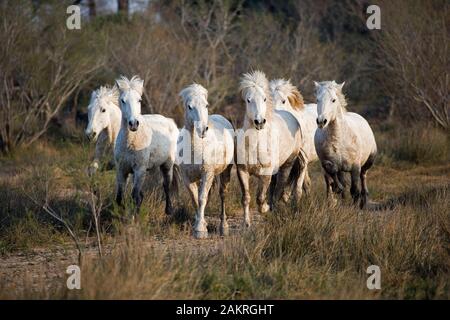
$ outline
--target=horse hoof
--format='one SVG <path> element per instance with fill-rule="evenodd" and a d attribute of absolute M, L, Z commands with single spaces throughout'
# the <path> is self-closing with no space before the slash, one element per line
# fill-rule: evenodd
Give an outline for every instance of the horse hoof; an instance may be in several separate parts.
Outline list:
<path fill-rule="evenodd" d="M 220 235 L 223 236 L 228 236 L 229 234 L 229 229 L 228 225 L 222 226 L 221 224 L 220 229 Z"/>
<path fill-rule="evenodd" d="M 336 207 L 338 203 L 337 199 L 333 198 L 330 198 L 328 201 L 329 205 L 331 208 L 335 208 Z"/>
<path fill-rule="evenodd" d="M 266 213 L 270 210 L 270 206 L 267 203 L 263 204 L 263 205 L 259 207 L 259 213 L 262 214 Z"/>
<path fill-rule="evenodd" d="M 97 169 L 93 167 L 89 167 L 88 170 L 88 175 L 89 177 L 93 177 L 96 173 Z"/>
<path fill-rule="evenodd" d="M 288 202 L 290 198 L 290 194 L 286 193 L 285 192 L 282 196 L 282 200 L 284 203 L 288 203 Z"/>
<path fill-rule="evenodd" d="M 208 231 L 194 231 L 194 237 L 197 239 L 204 239 L 208 238 Z"/>

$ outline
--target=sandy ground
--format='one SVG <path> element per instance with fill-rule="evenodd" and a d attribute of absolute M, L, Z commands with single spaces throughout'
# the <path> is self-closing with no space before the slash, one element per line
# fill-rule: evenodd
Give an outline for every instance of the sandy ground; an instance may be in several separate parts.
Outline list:
<path fill-rule="evenodd" d="M 37 248 L 24 252 L 15 252 L 0 256 L 0 290 L 16 290 L 20 292 L 24 288 L 24 284 L 32 283 L 35 290 L 36 289 L 43 286 L 49 289 L 51 285 L 60 282 L 64 284 L 68 276 L 66 270 L 68 266 L 78 264 L 78 252 L 73 243 L 69 242 L 63 245 L 41 248 Z M 161 237 L 155 236 L 146 243 L 144 245 L 152 248 L 170 250 L 174 252 L 188 251 L 194 254 L 200 252 L 209 254 L 213 254 L 219 250 L 223 239 L 218 233 L 216 229 L 220 221 L 218 217 L 211 217 L 208 219 L 210 231 L 208 239 L 197 240 L 192 237 L 184 236 L 179 239 L 165 239 Z M 95 238 L 91 237 L 86 242 L 83 249 L 83 253 L 84 259 L 94 258 L 98 258 L 98 249 Z M 230 234 L 238 233 L 241 229 L 242 225 L 242 218 L 229 218 L 228 221 L 230 229 Z M 118 243 L 113 244 L 108 244 L 103 246 L 103 254 L 108 255 Z M 261 216 L 257 212 L 253 212 L 253 220 L 255 224 L 261 220 Z"/>

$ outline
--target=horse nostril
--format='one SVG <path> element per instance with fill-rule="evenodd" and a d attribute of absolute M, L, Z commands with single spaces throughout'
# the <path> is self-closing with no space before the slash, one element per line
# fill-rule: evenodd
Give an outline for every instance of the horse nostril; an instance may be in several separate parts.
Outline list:
<path fill-rule="evenodd" d="M 320 119 L 316 118 L 316 122 L 318 126 L 320 123 L 319 124 L 319 120 Z"/>
<path fill-rule="evenodd" d="M 255 118 L 254 123 L 256 125 L 258 125 L 258 122 Z"/>
<path fill-rule="evenodd" d="M 209 127 L 207 126 L 206 125 L 205 132 L 208 131 Z"/>
<path fill-rule="evenodd" d="M 324 119 L 323 124 L 325 125 L 327 123 L 327 119 Z"/>
<path fill-rule="evenodd" d="M 128 123 L 131 128 L 132 124 L 133 126 L 132 121 L 129 121 Z"/>
<path fill-rule="evenodd" d="M 139 125 L 139 121 L 137 119 L 136 121 L 136 127 L 140 126 Z"/>
<path fill-rule="evenodd" d="M 263 122 L 264 125 L 266 123 L 266 119 L 264 119 Z"/>

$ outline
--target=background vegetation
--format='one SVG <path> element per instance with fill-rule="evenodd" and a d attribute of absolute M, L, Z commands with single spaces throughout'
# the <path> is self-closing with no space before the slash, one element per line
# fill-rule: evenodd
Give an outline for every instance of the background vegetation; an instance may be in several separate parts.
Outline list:
<path fill-rule="evenodd" d="M 131 13 L 129 1 L 120 1 L 118 13 L 102 14 L 98 1 L 76 1 L 88 11 L 83 15 L 81 30 L 67 30 L 66 25 L 66 7 L 75 1 L 5 1 L 0 1 L 0 257 L 0 298 L 435 298 L 449 298 L 450 243 L 449 206 L 450 167 L 449 136 L 450 4 L 444 0 L 376 1 L 382 12 L 382 30 L 369 31 L 365 26 L 367 2 L 358 0 L 240 1 L 150 1 L 146 9 Z M 157 172 L 150 173 L 143 210 L 137 221 L 131 223 L 128 213 L 119 212 L 113 203 L 114 171 L 104 171 L 90 179 L 85 171 L 93 149 L 83 137 L 87 106 L 91 91 L 101 85 L 110 84 L 120 75 L 139 75 L 145 80 L 144 113 L 160 113 L 175 118 L 180 127 L 183 111 L 177 93 L 193 80 L 203 84 L 210 92 L 211 112 L 223 113 L 239 124 L 243 109 L 237 90 L 239 75 L 251 69 L 261 69 L 271 78 L 280 77 L 291 78 L 304 95 L 306 102 L 314 102 L 313 80 L 346 81 L 345 89 L 350 109 L 366 117 L 374 129 L 380 152 L 376 165 L 369 175 L 370 196 L 377 201 L 375 211 L 361 212 L 345 201 L 339 208 L 329 208 L 325 202 L 323 181 L 318 164 L 312 167 L 313 194 L 299 204 L 291 203 L 266 216 L 255 216 L 255 227 L 246 233 L 241 231 L 240 191 L 234 176 L 228 203 L 233 231 L 230 237 L 223 239 L 216 234 L 219 205 L 215 191 L 207 210 L 212 235 L 210 240 L 198 241 L 191 238 L 192 209 L 184 191 L 180 191 L 177 214 L 171 218 L 164 217 Z M 65 267 L 82 260 L 82 292 L 70 292 L 65 289 Z M 382 272 L 382 291 L 367 291 L 365 269 L 372 264 L 380 265 Z M 73 239 L 79 246 L 74 250 Z"/>

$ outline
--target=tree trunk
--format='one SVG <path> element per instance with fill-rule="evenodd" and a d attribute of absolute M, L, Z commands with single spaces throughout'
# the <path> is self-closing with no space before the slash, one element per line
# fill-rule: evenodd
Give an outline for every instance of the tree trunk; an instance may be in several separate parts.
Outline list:
<path fill-rule="evenodd" d="M 118 11 L 119 13 L 123 13 L 124 15 L 128 15 L 129 5 L 129 0 L 118 0 Z"/>

